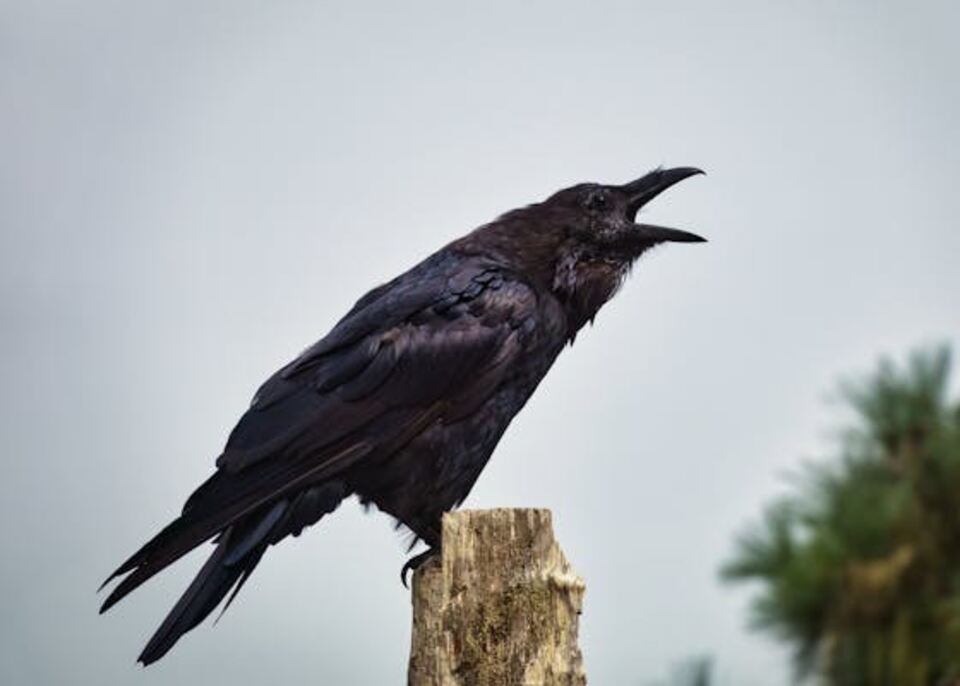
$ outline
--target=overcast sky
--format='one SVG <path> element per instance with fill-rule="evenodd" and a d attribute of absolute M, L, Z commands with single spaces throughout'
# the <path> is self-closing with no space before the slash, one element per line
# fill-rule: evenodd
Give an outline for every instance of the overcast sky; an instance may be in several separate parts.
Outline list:
<path fill-rule="evenodd" d="M 561 358 L 504 438 L 468 501 L 468 507 L 552 507 L 558 539 L 588 583 L 581 640 L 591 684 L 643 686 L 692 653 L 712 653 L 723 686 L 777 686 L 789 680 L 785 650 L 745 628 L 748 590 L 723 588 L 715 576 L 737 533 L 784 484 L 783 475 L 804 458 L 826 453 L 835 410 L 822 402 L 838 375 L 871 369 L 876 356 L 960 334 L 960 82 L 956 3 L 490 3 L 455 9 L 451 3 L 101 2 L 0 2 L 0 402 L 4 473 L 0 486 L 0 682 L 7 684 L 402 684 L 409 642 L 409 597 L 396 579 L 405 551 L 388 518 L 350 503 L 302 537 L 273 549 L 219 625 L 197 628 L 164 660 L 144 672 L 133 659 L 202 562 L 196 552 L 101 618 L 94 590 L 104 575 L 175 515 L 191 489 L 207 476 L 227 434 L 261 380 L 331 326 L 361 294 L 493 216 L 581 180 L 623 182 L 659 164 L 700 166 L 709 172 L 661 196 L 646 217 L 706 234 L 707 246 L 667 246 L 644 258 L 619 296 Z"/>

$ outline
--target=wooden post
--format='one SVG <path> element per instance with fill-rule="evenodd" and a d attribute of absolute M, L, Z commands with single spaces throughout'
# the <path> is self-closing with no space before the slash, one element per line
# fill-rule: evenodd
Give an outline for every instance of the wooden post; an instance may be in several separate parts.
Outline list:
<path fill-rule="evenodd" d="M 408 686 L 582 686 L 587 682 L 577 641 L 578 623 L 585 586 L 583 580 L 573 571 L 554 538 L 549 509 L 496 509 L 479 511 L 460 511 L 444 515 L 442 529 L 442 558 L 429 561 L 413 574 L 413 627 L 408 675 Z"/>

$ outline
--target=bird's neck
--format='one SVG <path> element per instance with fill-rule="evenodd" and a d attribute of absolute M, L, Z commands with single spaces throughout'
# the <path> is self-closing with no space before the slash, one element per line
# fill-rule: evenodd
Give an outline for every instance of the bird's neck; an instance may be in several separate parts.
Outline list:
<path fill-rule="evenodd" d="M 464 253 L 485 255 L 521 274 L 539 288 L 549 290 L 553 281 L 557 256 L 565 239 L 554 227 L 542 211 L 534 213 L 528 207 L 505 214 L 493 222 L 480 227 L 454 243 L 456 249 Z"/>
<path fill-rule="evenodd" d="M 629 270 L 632 260 L 625 261 L 601 256 L 580 242 L 556 230 L 556 224 L 540 210 L 532 222 L 526 210 L 518 210 L 505 215 L 496 221 L 481 227 L 456 242 L 455 247 L 463 252 L 482 254 L 492 257 L 525 277 L 538 288 L 555 296 L 563 307 L 568 320 L 568 337 L 572 341 L 578 331 L 595 317 L 600 308 L 615 294 Z"/>
<path fill-rule="evenodd" d="M 600 308 L 615 295 L 629 270 L 630 264 L 598 256 L 576 245 L 569 245 L 562 248 L 555 267 L 551 288 L 563 306 L 567 315 L 569 330 L 569 337 L 572 342 L 578 331 L 586 324 L 593 321 Z"/>

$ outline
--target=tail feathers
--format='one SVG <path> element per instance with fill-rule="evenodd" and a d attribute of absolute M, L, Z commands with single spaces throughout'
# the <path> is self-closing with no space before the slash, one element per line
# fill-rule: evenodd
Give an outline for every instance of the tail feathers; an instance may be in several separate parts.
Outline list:
<path fill-rule="evenodd" d="M 234 589 L 223 609 L 225 611 L 256 567 L 269 544 L 267 537 L 273 527 L 285 512 L 288 503 L 282 502 L 277 504 L 262 517 L 257 517 L 253 522 L 245 521 L 229 527 L 219 539 L 215 550 L 149 641 L 137 660 L 146 666 L 163 657 L 183 635 L 195 627 L 217 607 L 230 590 Z"/>
<path fill-rule="evenodd" d="M 99 610 L 103 613 L 153 576 L 205 541 L 212 538 L 235 523 L 251 519 L 260 522 L 260 517 L 255 515 L 260 505 L 257 498 L 239 501 L 226 508 L 220 509 L 208 507 L 185 508 L 183 514 L 168 525 L 119 566 L 101 585 L 100 591 L 116 578 L 126 575 L 107 597 Z M 209 482 L 216 481 L 212 477 Z"/>
<path fill-rule="evenodd" d="M 98 589 L 98 593 L 114 579 L 126 574 L 142 564 L 144 560 L 165 542 L 175 537 L 183 527 L 183 518 L 181 517 L 170 523 L 126 560 L 106 578 Z"/>
<path fill-rule="evenodd" d="M 213 538 L 216 548 L 140 654 L 139 661 L 146 665 L 156 661 L 168 652 L 181 636 L 196 626 L 216 608 L 227 594 L 233 589 L 223 608 L 227 609 L 256 567 L 267 547 L 290 535 L 297 536 L 304 529 L 336 509 L 348 492 L 343 481 L 331 481 L 309 487 L 293 496 L 244 513 L 224 523 L 225 515 L 219 514 L 194 520 L 195 512 L 187 512 L 168 526 L 119 567 L 104 584 L 121 575 L 127 574 L 105 600 L 101 608 L 102 613 L 154 575 L 204 541 Z"/>
<path fill-rule="evenodd" d="M 109 582 L 122 575 L 127 574 L 111 592 L 101 606 L 99 613 L 103 613 L 150 578 L 208 539 L 217 534 L 218 529 L 198 529 L 182 517 L 171 523 L 126 561 L 104 581 L 100 588 L 104 588 Z"/>

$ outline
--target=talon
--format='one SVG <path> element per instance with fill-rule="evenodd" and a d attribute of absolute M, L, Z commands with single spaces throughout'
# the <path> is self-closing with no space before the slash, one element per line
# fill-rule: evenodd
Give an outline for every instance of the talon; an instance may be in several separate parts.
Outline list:
<path fill-rule="evenodd" d="M 407 572 L 414 571 L 431 558 L 439 554 L 439 550 L 431 548 L 421 553 L 412 557 L 405 562 L 401 569 L 400 574 L 402 583 L 405 588 L 409 588 L 407 581 Z"/>

